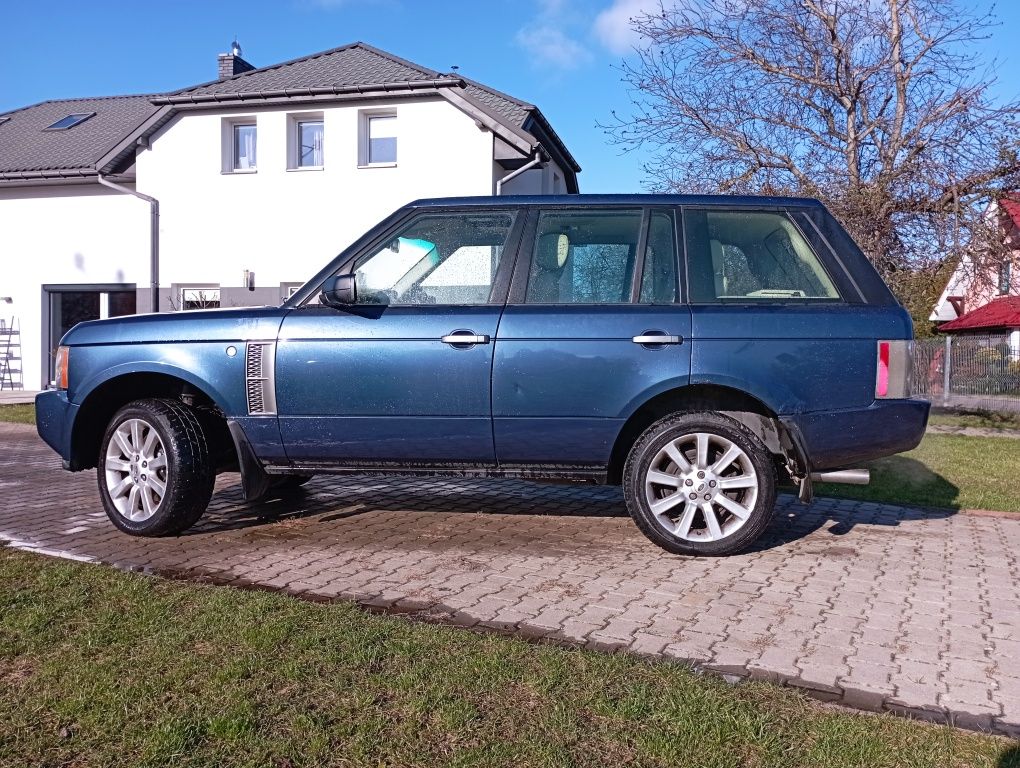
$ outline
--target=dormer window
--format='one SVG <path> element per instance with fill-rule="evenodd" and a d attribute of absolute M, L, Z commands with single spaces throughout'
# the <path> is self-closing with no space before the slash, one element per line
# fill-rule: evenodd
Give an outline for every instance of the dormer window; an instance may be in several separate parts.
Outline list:
<path fill-rule="evenodd" d="M 45 130 L 66 130 L 74 127 L 84 122 L 95 115 L 95 111 L 90 113 L 79 113 L 71 114 L 59 120 L 48 126 Z"/>

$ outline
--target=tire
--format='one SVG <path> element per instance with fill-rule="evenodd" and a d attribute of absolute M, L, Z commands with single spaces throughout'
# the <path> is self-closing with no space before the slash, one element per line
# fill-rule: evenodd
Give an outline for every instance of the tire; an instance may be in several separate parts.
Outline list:
<path fill-rule="evenodd" d="M 119 530 L 132 535 L 153 537 L 178 534 L 195 523 L 207 508 L 213 489 L 215 474 L 207 438 L 195 413 L 180 402 L 172 399 L 145 399 L 129 403 L 116 413 L 105 432 L 100 451 L 97 472 L 101 500 L 108 517 Z"/>
<path fill-rule="evenodd" d="M 294 490 L 308 483 L 315 476 L 311 475 L 286 475 L 273 478 L 271 485 L 271 489 L 282 491 Z"/>
<path fill-rule="evenodd" d="M 776 470 L 771 454 L 762 442 L 740 423 L 718 412 L 676 413 L 651 425 L 639 438 L 631 449 L 624 468 L 623 487 L 628 510 L 639 529 L 655 544 L 674 554 L 714 556 L 734 554 L 747 548 L 765 531 L 774 516 L 776 492 Z"/>

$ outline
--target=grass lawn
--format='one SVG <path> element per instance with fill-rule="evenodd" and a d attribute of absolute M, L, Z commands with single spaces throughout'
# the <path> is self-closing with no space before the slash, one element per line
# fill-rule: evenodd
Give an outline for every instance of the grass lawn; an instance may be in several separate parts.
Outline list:
<path fill-rule="evenodd" d="M 1020 473 L 1020 439 L 1005 437 L 975 437 L 928 434 L 917 448 L 912 451 L 870 463 L 871 483 L 867 486 L 819 484 L 815 486 L 818 495 L 947 508 L 975 508 L 1020 513 L 1020 486 L 1016 483 Z"/>
<path fill-rule="evenodd" d="M 31 424 L 35 424 L 35 408 L 34 404 L 6 404 L 0 406 L 0 422 L 9 422 Z"/>
<path fill-rule="evenodd" d="M 733 687 L 673 664 L 654 664 L 624 656 L 532 645 L 520 640 L 366 614 L 348 604 L 318 605 L 275 594 L 171 582 L 0 548 L 0 766 L 203 766 L 448 765 L 533 766 L 598 765 L 727 766 L 1020 766 L 1018 743 L 887 716 L 869 716 L 824 707 L 793 692 L 758 683 Z"/>

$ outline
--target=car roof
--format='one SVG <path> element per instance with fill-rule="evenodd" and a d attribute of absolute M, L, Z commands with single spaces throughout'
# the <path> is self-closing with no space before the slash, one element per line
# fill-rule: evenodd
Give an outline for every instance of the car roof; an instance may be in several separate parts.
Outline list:
<path fill-rule="evenodd" d="M 686 205 L 709 206 L 731 206 L 803 207 L 822 208 L 823 204 L 814 198 L 767 196 L 723 195 L 626 194 L 578 194 L 574 195 L 518 195 L 432 198 L 420 199 L 408 204 L 405 208 L 437 208 L 442 207 L 556 205 L 583 206 L 615 205 L 668 206 Z"/>

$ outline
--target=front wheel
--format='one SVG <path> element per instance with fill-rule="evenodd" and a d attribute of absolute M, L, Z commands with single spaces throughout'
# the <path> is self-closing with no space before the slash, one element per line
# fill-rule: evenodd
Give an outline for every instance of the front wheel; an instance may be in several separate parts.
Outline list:
<path fill-rule="evenodd" d="M 741 551 L 752 544 L 766 529 L 775 513 L 776 475 L 771 455 L 762 442 L 740 423 L 718 412 L 676 414 L 660 420 L 646 430 L 632 448 L 624 469 L 624 492 L 630 514 L 641 531 L 653 542 L 671 553 L 697 555 L 727 555 Z"/>
<path fill-rule="evenodd" d="M 129 534 L 141 536 L 159 536 L 176 534 L 193 525 L 205 511 L 212 494 L 215 476 L 207 440 L 199 420 L 193 411 L 178 401 L 167 399 L 146 399 L 130 403 L 119 410 L 109 424 L 101 446 L 97 472 L 100 495 L 106 513 L 116 527 Z"/>

